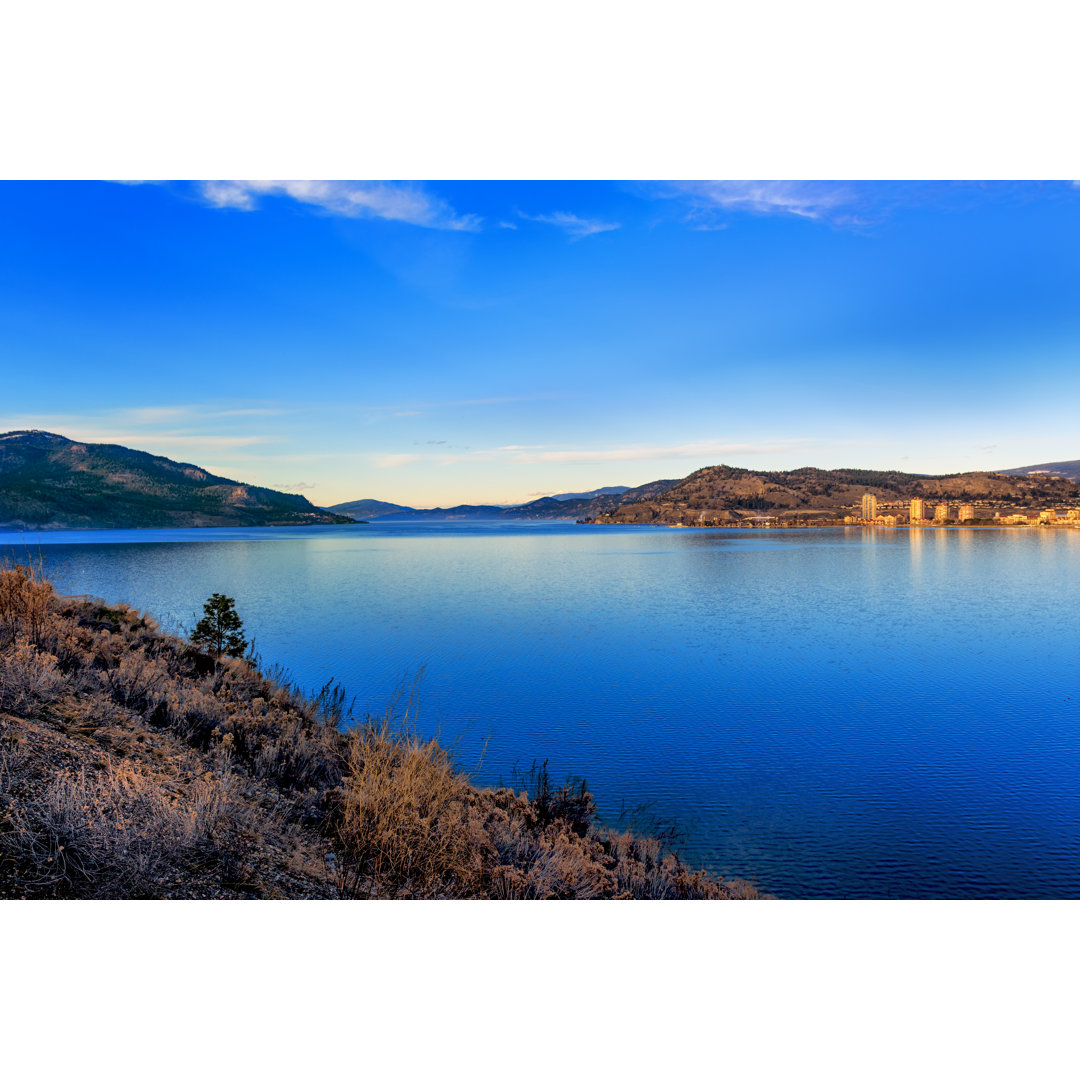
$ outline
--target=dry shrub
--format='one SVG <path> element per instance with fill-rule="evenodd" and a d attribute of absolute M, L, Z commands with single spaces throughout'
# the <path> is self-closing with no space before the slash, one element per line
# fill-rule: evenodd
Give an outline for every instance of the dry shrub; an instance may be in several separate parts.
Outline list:
<path fill-rule="evenodd" d="M 434 742 L 425 742 L 413 733 L 392 734 L 387 724 L 365 726 L 352 734 L 349 742 L 348 771 L 338 812 L 337 835 L 343 850 L 340 868 L 340 885 L 343 895 L 399 897 L 466 896 L 474 893 L 482 872 L 482 838 L 469 828 L 469 784 L 455 772 L 446 752 Z"/>
<path fill-rule="evenodd" d="M 170 793 L 158 779 L 135 771 L 129 764 L 109 762 L 101 772 L 88 774 L 84 768 L 55 778 L 39 792 L 26 794 L 14 803 L 0 837 L 0 854 L 14 866 L 14 879 L 36 895 L 105 898 L 149 896 L 165 868 L 180 866 L 230 818 L 234 808 L 230 782 L 208 775 L 196 780 L 181 793 Z"/>
<path fill-rule="evenodd" d="M 41 651 L 30 643 L 20 643 L 11 648 L 0 650 L 0 709 L 30 714 L 38 712 L 42 706 L 56 701 L 64 690 L 64 679 L 55 656 Z"/>
<path fill-rule="evenodd" d="M 113 700 L 123 706 L 144 715 L 151 713 L 159 707 L 166 698 L 166 687 L 170 680 L 166 666 L 140 650 L 122 655 L 116 667 L 100 671 L 101 682 Z"/>
<path fill-rule="evenodd" d="M 6 562 L 0 565 L 0 632 L 6 642 L 17 643 L 21 634 L 26 642 L 36 645 L 40 644 L 43 635 L 50 624 L 55 595 L 52 585 L 45 579 L 41 566 L 15 565 Z"/>

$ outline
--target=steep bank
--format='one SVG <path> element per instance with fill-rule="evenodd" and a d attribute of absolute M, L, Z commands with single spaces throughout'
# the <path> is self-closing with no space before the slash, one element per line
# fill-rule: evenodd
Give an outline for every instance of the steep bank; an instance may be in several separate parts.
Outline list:
<path fill-rule="evenodd" d="M 615 832 L 597 823 L 595 804 L 583 785 L 553 786 L 542 769 L 529 792 L 477 788 L 458 772 L 444 750 L 391 723 L 368 720 L 352 725 L 341 692 L 328 687 L 315 701 L 239 659 L 215 660 L 126 607 L 58 596 L 27 568 L 0 569 L 0 897 L 304 898 L 308 897 L 499 898 L 758 898 L 754 886 L 692 872 L 656 839 Z"/>

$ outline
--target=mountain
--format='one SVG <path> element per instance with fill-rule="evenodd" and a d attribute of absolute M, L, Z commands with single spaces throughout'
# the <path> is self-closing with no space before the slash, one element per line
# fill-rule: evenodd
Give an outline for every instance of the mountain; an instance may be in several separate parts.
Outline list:
<path fill-rule="evenodd" d="M 369 515 L 369 520 L 381 522 L 430 521 L 503 520 L 504 507 L 491 505 L 475 505 L 464 504 L 447 508 L 416 509 L 402 507 L 397 511 L 385 514 Z"/>
<path fill-rule="evenodd" d="M 412 508 L 405 506 L 373 499 L 362 499 L 333 505 L 325 509 L 331 512 L 356 518 L 369 518 L 392 513 L 412 511 Z"/>
<path fill-rule="evenodd" d="M 1080 459 L 1071 461 L 1055 462 L 1029 466 L 1002 471 L 1005 475 L 1028 476 L 1039 474 L 1046 474 L 1064 477 L 1080 482 Z"/>
<path fill-rule="evenodd" d="M 384 522 L 431 521 L 471 521 L 559 520 L 576 521 L 586 514 L 593 515 L 613 511 L 627 502 L 656 497 L 679 481 L 661 480 L 634 488 L 615 486 L 584 493 L 569 493 L 545 497 L 515 506 L 483 505 L 464 504 L 448 508 L 419 509 L 368 499 L 336 504 L 330 507 L 331 511 Z"/>
<path fill-rule="evenodd" d="M 624 488 L 614 493 L 563 499 L 557 496 L 546 497 L 506 510 L 505 517 L 518 520 L 578 520 L 616 511 L 624 505 L 640 501 L 658 498 L 665 492 L 679 482 L 678 480 L 659 480 L 633 488 Z"/>
<path fill-rule="evenodd" d="M 0 433 L 0 527 L 19 529 L 63 529 L 281 525 L 353 523 L 353 519 L 317 509 L 304 496 L 284 493 L 210 474 L 197 466 L 116 445 L 77 442 L 53 433 L 33 430 Z"/>
<path fill-rule="evenodd" d="M 700 469 L 662 492 L 589 515 L 590 523 L 697 524 L 707 521 L 732 522 L 762 514 L 829 518 L 856 505 L 865 493 L 875 494 L 882 502 L 902 502 L 918 495 L 929 500 L 980 501 L 996 503 L 1004 507 L 1080 505 L 1080 484 L 1067 478 L 1038 473 L 1019 476 L 994 473 L 972 473 L 932 476 L 860 469 L 822 470 L 810 467 L 786 472 L 759 472 L 722 465 Z"/>
<path fill-rule="evenodd" d="M 550 497 L 558 501 L 564 501 L 582 499 L 591 499 L 600 495 L 615 495 L 622 494 L 629 490 L 629 486 L 610 486 L 596 489 L 587 492 L 567 493 L 557 494 Z"/>

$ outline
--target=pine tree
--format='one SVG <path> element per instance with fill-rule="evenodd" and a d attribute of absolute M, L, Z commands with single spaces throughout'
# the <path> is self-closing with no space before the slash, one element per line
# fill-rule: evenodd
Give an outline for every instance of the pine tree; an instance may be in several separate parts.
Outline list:
<path fill-rule="evenodd" d="M 242 632 L 242 621 L 236 612 L 234 599 L 219 593 L 215 593 L 204 603 L 204 616 L 198 623 L 192 636 L 193 644 L 207 648 L 219 657 L 224 654 L 233 657 L 242 657 L 247 647 L 247 643 Z"/>

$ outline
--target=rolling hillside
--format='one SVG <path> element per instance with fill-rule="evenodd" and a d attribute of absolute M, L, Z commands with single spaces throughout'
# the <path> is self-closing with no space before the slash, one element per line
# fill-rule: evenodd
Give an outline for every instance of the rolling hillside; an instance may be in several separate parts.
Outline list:
<path fill-rule="evenodd" d="M 44 431 L 15 431 L 0 435 L 0 529 L 59 529 L 285 525 L 351 523 L 353 519 L 317 509 L 303 496 L 275 491 L 210 474 L 199 467 L 117 445 L 82 443 Z"/>
<path fill-rule="evenodd" d="M 1024 476 L 1031 476 L 1042 474 L 1063 477 L 1080 482 L 1080 460 L 1072 460 L 1034 465 L 1013 469 L 1003 470 L 1005 475 Z"/>
<path fill-rule="evenodd" d="M 920 496 L 930 500 L 991 501 L 1005 506 L 1048 505 L 1080 505 L 1080 484 L 1070 479 L 1040 473 L 1018 476 L 982 472 L 939 476 L 925 476 L 899 472 L 856 469 L 822 470 L 810 467 L 786 472 L 759 472 L 722 465 L 700 469 L 661 493 L 589 516 L 592 523 L 697 524 L 703 521 L 730 522 L 762 514 L 829 518 L 857 504 L 864 493 L 876 494 L 881 501 L 898 501 Z"/>

